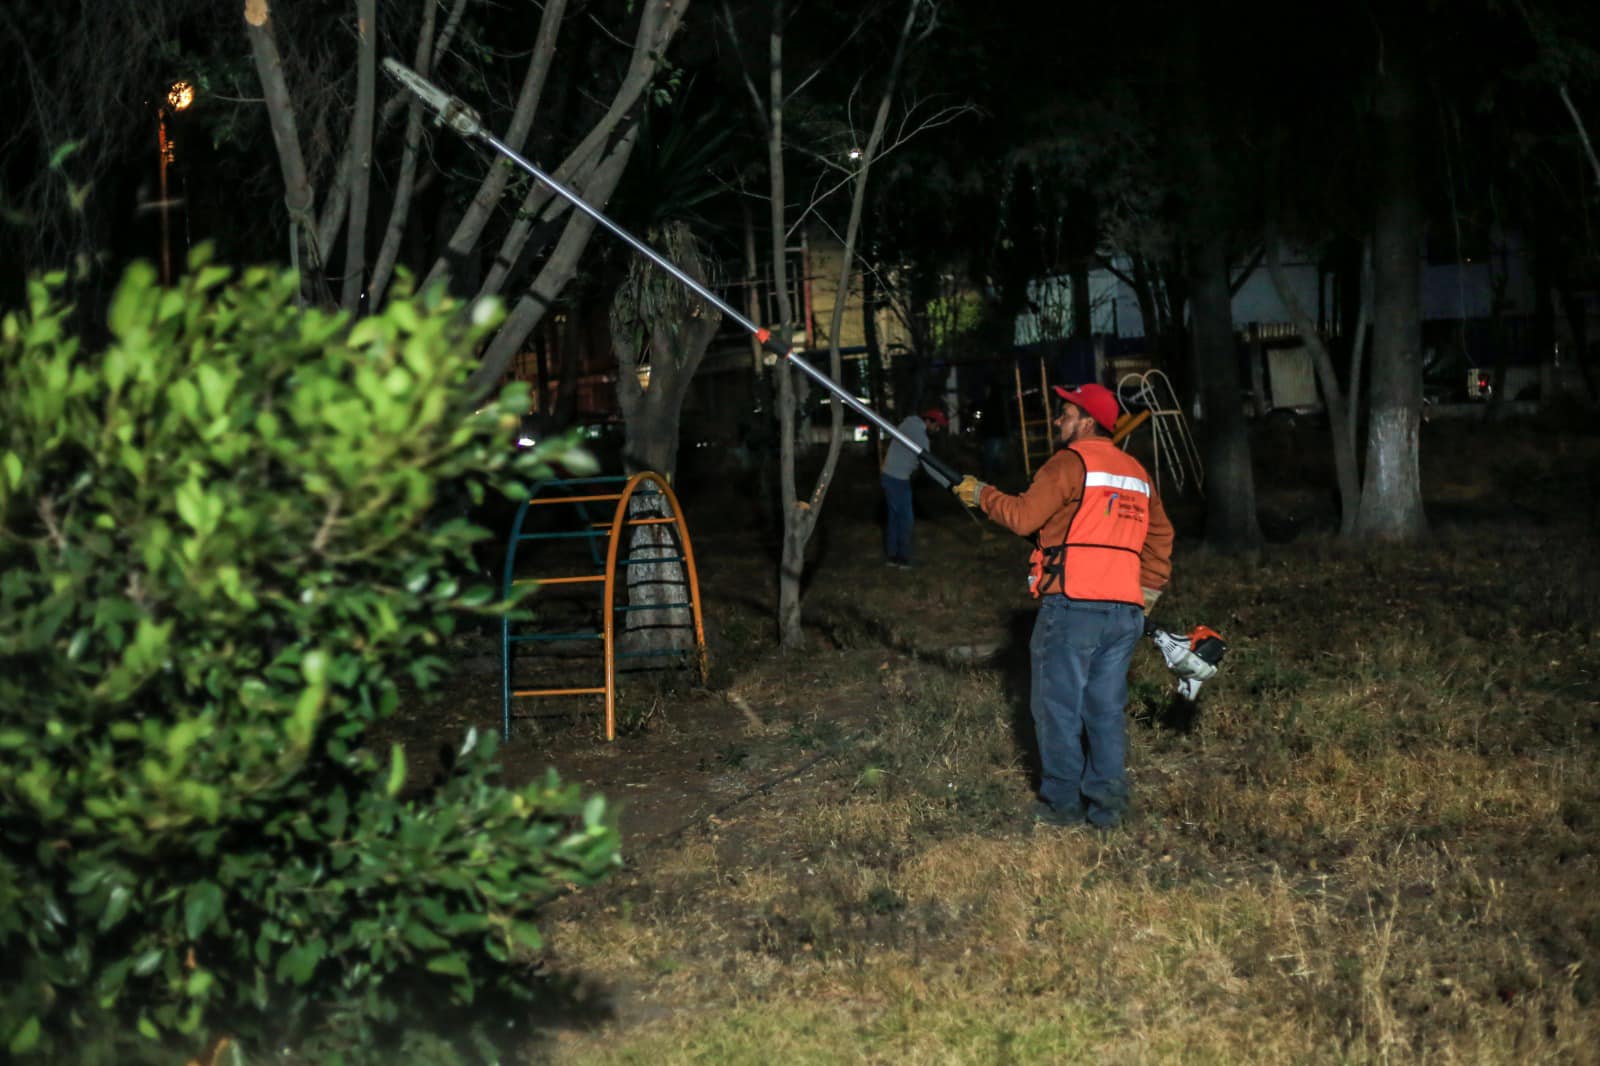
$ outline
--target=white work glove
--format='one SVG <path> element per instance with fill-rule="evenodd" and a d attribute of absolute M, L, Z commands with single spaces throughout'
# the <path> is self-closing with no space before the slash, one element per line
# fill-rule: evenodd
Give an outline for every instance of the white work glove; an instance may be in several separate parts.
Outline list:
<path fill-rule="evenodd" d="M 981 493 L 986 484 L 971 475 L 967 475 L 952 488 L 953 493 L 969 508 L 978 508 Z"/>

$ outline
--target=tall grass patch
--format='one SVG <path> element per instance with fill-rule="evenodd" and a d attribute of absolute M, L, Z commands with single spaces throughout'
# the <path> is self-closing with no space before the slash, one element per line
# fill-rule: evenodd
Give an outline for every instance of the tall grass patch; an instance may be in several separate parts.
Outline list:
<path fill-rule="evenodd" d="M 791 798 L 759 813 L 736 849 L 720 848 L 710 881 L 706 861 L 648 857 L 635 875 L 663 900 L 684 899 L 671 882 L 693 879 L 696 905 L 689 913 L 638 897 L 631 919 L 693 961 L 664 977 L 635 966 L 618 983 L 659 1009 L 649 1019 L 554 1044 L 558 1062 L 1065 1062 L 1594 1062 L 1600 939 L 1600 690 L 1591 667 L 1600 586 L 1586 529 L 1550 522 L 1442 531 L 1433 547 L 1355 552 L 1320 538 L 1269 550 L 1255 566 L 1203 555 L 1179 559 L 1178 580 L 1159 612 L 1170 625 L 1204 622 L 1225 633 L 1230 655 L 1186 719 L 1169 713 L 1171 680 L 1149 648 L 1137 653 L 1133 671 L 1129 761 L 1137 811 L 1127 827 L 1111 834 L 1029 828 L 1020 816 L 1031 795 L 1031 729 L 1024 695 L 1004 667 L 941 666 L 929 659 L 883 671 L 876 714 Z M 611 919 L 600 915 L 581 934 L 603 960 Z M 950 620 L 951 641 L 972 639 Z"/>

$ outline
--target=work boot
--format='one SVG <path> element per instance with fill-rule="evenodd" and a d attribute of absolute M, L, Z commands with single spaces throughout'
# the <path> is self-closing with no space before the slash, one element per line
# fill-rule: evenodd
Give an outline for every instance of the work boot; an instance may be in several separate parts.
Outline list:
<path fill-rule="evenodd" d="M 1085 813 L 1081 810 L 1064 810 L 1058 809 L 1041 800 L 1035 800 L 1029 808 L 1029 817 L 1034 824 L 1060 828 L 1069 828 L 1080 827 L 1086 824 Z"/>

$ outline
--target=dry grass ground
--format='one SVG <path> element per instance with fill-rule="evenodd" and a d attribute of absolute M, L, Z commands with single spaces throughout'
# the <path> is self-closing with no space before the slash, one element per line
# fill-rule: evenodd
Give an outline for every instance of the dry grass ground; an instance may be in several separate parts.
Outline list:
<path fill-rule="evenodd" d="M 1230 655 L 1192 719 L 1169 713 L 1165 675 L 1149 648 L 1136 657 L 1130 727 L 1136 817 L 1112 834 L 1029 828 L 1020 815 L 1030 795 L 1019 546 L 932 500 L 918 533 L 923 565 L 908 577 L 878 565 L 869 488 L 839 497 L 808 604 L 818 635 L 808 655 L 776 656 L 761 620 L 770 560 L 738 552 L 732 533 L 704 537 L 708 592 L 719 636 L 719 698 L 743 706 L 724 742 L 701 741 L 701 762 L 760 788 L 677 831 L 630 843 L 628 870 L 606 886 L 564 901 L 550 913 L 550 970 L 582 980 L 592 1022 L 553 1030 L 529 1055 L 558 1063 L 965 1063 L 1600 1062 L 1600 536 L 1592 509 L 1600 440 L 1582 428 L 1515 433 L 1474 426 L 1429 427 L 1424 475 L 1436 534 L 1426 548 L 1350 550 L 1328 535 L 1321 491 L 1264 468 L 1263 505 L 1299 532 L 1247 564 L 1184 546 L 1164 615 L 1221 629 Z M 621 744 L 655 744 L 648 728 Z M 666 710 L 663 729 L 691 712 Z"/>

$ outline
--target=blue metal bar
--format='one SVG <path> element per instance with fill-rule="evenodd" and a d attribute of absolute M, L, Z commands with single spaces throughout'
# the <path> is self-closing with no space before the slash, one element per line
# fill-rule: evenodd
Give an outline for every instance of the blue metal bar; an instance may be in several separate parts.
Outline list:
<path fill-rule="evenodd" d="M 609 529 L 594 529 L 588 530 L 535 533 L 525 533 L 517 535 L 518 541 L 524 541 L 548 539 L 559 539 L 585 537 L 603 537 L 609 535 Z"/>
<path fill-rule="evenodd" d="M 566 487 L 585 485 L 609 484 L 624 483 L 628 480 L 626 476 L 612 475 L 599 475 L 590 477 L 563 479 L 548 479 L 538 483 L 536 490 L 545 486 Z"/>

